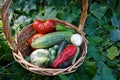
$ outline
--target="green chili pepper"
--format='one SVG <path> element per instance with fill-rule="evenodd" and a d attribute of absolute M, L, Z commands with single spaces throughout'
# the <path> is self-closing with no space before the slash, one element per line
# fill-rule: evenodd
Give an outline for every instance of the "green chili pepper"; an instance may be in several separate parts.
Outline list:
<path fill-rule="evenodd" d="M 78 47 L 77 46 L 77 51 L 74 57 L 73 56 L 72 64 L 74 64 L 77 59 L 78 56 L 80 52 L 80 48 Z"/>
<path fill-rule="evenodd" d="M 76 33 L 76 31 L 63 25 L 61 24 L 57 24 L 59 25 L 55 25 L 57 26 L 55 27 L 57 31 L 69 31 L 73 33 Z"/>
<path fill-rule="evenodd" d="M 57 56 L 60 54 L 65 47 L 67 43 L 67 40 L 64 40 L 60 45 L 59 50 L 58 48 Z"/>

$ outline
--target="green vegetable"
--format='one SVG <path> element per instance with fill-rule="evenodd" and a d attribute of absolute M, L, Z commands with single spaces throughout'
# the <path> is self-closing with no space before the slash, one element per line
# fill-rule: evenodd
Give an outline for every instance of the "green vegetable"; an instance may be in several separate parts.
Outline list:
<path fill-rule="evenodd" d="M 64 50 L 63 48 L 63 50 L 56 58 L 53 62 L 52 65 L 52 67 L 56 68 L 57 67 L 61 64 L 67 60 L 68 60 L 73 57 L 76 53 L 77 51 L 77 47 L 72 44 L 70 44 L 66 46 Z"/>
<path fill-rule="evenodd" d="M 53 50 L 53 48 L 49 48 L 49 51 Z"/>
<path fill-rule="evenodd" d="M 52 63 L 54 61 L 55 57 L 53 54 L 51 57 L 50 55 L 50 63 Z"/>
<path fill-rule="evenodd" d="M 47 57 L 42 57 L 38 58 L 39 57 L 36 58 L 31 61 L 34 65 L 39 66 L 48 66 L 50 59 Z"/>
<path fill-rule="evenodd" d="M 55 45 L 54 48 L 55 50 L 59 49 L 59 45 Z"/>
<path fill-rule="evenodd" d="M 33 51 L 30 56 L 30 62 L 33 64 L 37 66 L 48 66 L 50 60 L 49 57 L 49 51 L 46 49 L 38 49 L 34 51 Z"/>
<path fill-rule="evenodd" d="M 77 59 L 80 52 L 80 48 L 78 47 L 77 46 L 77 51 L 74 57 L 73 56 L 72 64 L 74 64 Z"/>
<path fill-rule="evenodd" d="M 73 33 L 76 33 L 76 31 L 63 25 L 61 24 L 59 24 L 55 26 L 56 30 L 59 31 L 69 31 Z"/>
<path fill-rule="evenodd" d="M 50 51 L 51 55 L 56 55 L 56 49 L 55 51 L 54 49 Z"/>
<path fill-rule="evenodd" d="M 58 48 L 57 56 L 60 54 L 65 47 L 67 43 L 67 41 L 65 39 L 60 45 L 59 50 Z"/>
<path fill-rule="evenodd" d="M 47 48 L 56 44 L 57 44 L 66 39 L 66 40 L 70 41 L 70 37 L 71 37 L 73 33 L 71 32 L 69 32 L 65 31 L 67 32 L 52 32 L 54 33 L 45 34 L 45 35 L 41 37 L 36 39 L 37 40 L 34 40 L 31 46 L 34 48 Z"/>

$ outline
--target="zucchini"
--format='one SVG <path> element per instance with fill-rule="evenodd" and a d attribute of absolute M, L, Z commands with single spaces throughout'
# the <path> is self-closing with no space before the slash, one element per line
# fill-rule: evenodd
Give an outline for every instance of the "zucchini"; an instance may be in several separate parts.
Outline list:
<path fill-rule="evenodd" d="M 63 32 L 55 32 L 47 34 L 45 34 L 45 35 L 34 40 L 31 45 L 33 48 L 47 48 L 59 43 L 63 41 L 63 40 L 67 40 L 70 41 L 70 37 L 74 34 L 72 32 L 68 32 L 67 31 Z"/>

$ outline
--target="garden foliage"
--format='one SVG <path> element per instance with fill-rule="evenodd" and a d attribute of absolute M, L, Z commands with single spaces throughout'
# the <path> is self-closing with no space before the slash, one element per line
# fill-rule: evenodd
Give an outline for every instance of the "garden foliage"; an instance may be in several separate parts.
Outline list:
<path fill-rule="evenodd" d="M 87 39 L 89 43 L 88 44 L 88 48 L 87 55 L 83 64 L 78 68 L 76 72 L 69 74 L 65 75 L 61 74 L 57 76 L 52 77 L 48 76 L 45 77 L 40 75 L 35 74 L 26 70 L 15 61 L 13 57 L 12 52 L 5 37 L 3 33 L 2 22 L 0 19 L 0 80 L 120 80 L 120 0 L 89 0 L 89 7 L 88 12 L 87 19 L 85 23 L 84 30 Z M 31 23 L 36 19 L 47 19 L 51 18 L 55 19 L 59 19 L 70 22 L 71 23 L 77 26 L 78 26 L 79 22 L 80 15 L 82 10 L 81 9 L 81 0 L 12 0 L 11 6 L 9 11 L 10 13 L 9 20 L 11 27 L 13 37 L 15 38 L 17 33 L 24 27 Z M 2 0 L 0 2 L 1 4 Z"/>

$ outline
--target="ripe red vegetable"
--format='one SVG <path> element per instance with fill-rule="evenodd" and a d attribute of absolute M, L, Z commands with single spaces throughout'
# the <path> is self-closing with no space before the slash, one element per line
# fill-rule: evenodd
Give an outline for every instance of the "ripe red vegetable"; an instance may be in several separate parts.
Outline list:
<path fill-rule="evenodd" d="M 55 22 L 54 20 L 51 19 L 47 20 L 44 24 L 45 32 L 48 33 L 53 31 L 54 30 Z"/>
<path fill-rule="evenodd" d="M 42 20 L 35 20 L 33 24 L 34 29 L 38 31 L 38 32 L 43 34 L 51 32 L 54 30 L 54 27 L 56 23 L 55 20 L 51 19 L 48 20 L 47 19 L 44 23 Z"/>
<path fill-rule="evenodd" d="M 44 34 L 45 32 L 44 26 L 44 22 L 43 22 L 40 20 L 35 20 L 33 24 L 34 29 L 38 31 L 40 33 Z"/>
<path fill-rule="evenodd" d="M 58 56 L 53 62 L 52 65 L 52 67 L 56 68 L 57 67 L 62 63 L 69 59 L 73 56 L 74 56 L 77 50 L 77 47 L 71 44 L 72 45 L 68 45 Z"/>
<path fill-rule="evenodd" d="M 31 45 L 34 40 L 42 36 L 43 36 L 43 34 L 37 33 L 38 34 L 34 34 L 29 40 L 29 44 Z"/>

